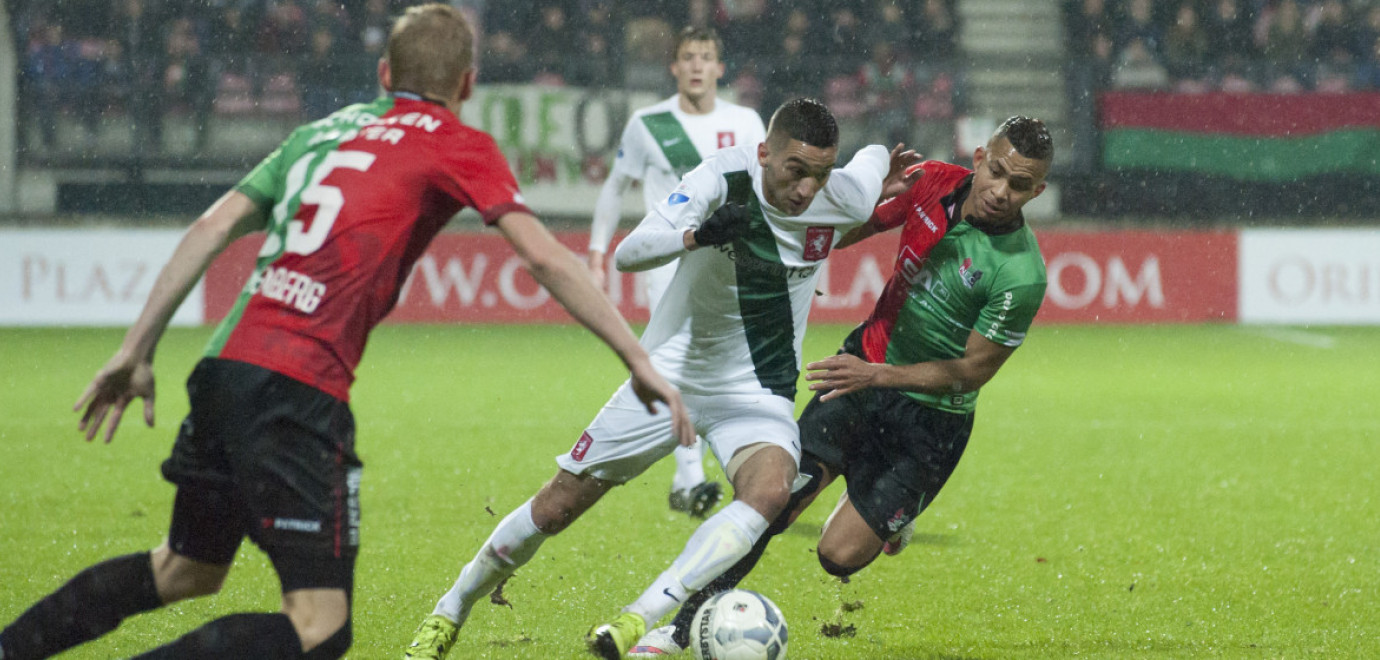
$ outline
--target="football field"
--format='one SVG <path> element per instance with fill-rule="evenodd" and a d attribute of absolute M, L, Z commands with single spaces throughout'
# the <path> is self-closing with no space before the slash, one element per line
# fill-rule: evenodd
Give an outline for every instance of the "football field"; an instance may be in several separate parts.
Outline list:
<path fill-rule="evenodd" d="M 973 441 L 949 485 L 919 521 L 914 544 L 842 583 L 819 569 L 812 547 L 841 486 L 837 485 L 771 546 L 757 571 L 742 585 L 775 599 L 790 623 L 789 656 L 796 659 L 1119 658 L 1380 658 L 1380 328 L 1298 328 L 1222 326 L 1102 327 L 1039 325 L 980 397 Z M 501 517 L 528 498 L 555 471 L 554 456 L 567 450 L 625 375 L 610 352 L 590 335 L 571 326 L 384 326 L 372 338 L 354 390 L 359 452 L 364 461 L 362 550 L 356 579 L 353 659 L 398 658 L 418 624 Z M 157 428 L 144 428 L 135 403 L 112 447 L 82 442 L 71 405 L 123 336 L 120 329 L 6 329 L 0 337 L 0 625 L 98 559 L 154 547 L 165 532 L 173 490 L 157 473 L 187 406 L 183 384 L 210 329 L 169 329 L 158 355 Z M 547 541 L 540 554 L 502 589 L 508 605 L 478 604 L 451 658 L 584 658 L 582 633 L 633 600 L 676 555 L 697 523 L 665 505 L 672 465 L 664 461 L 626 487 L 616 489 L 568 531 Z M 277 609 L 277 582 L 263 554 L 246 542 L 221 594 L 130 619 L 116 632 L 63 657 L 126 658 L 232 611 Z M 807 361 L 831 354 L 849 328 L 815 325 L 805 345 Z"/>

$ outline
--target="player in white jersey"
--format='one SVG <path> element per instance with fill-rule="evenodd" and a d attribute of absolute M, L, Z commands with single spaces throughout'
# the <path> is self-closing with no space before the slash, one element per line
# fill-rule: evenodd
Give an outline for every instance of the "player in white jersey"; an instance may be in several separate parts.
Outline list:
<path fill-rule="evenodd" d="M 586 641 L 597 656 L 617 660 L 658 620 L 743 557 L 787 503 L 796 477 L 800 448 L 793 403 L 801 340 L 821 263 L 843 233 L 867 220 L 880 197 L 907 189 L 905 169 L 919 159 L 914 153 L 867 146 L 842 170 L 834 172 L 839 132 L 831 112 L 816 100 L 796 99 L 785 103 L 774 115 L 765 143 L 721 151 L 689 174 L 668 198 L 656 206 L 616 251 L 617 264 L 624 270 L 644 269 L 682 258 L 674 278 L 641 341 L 681 393 L 697 429 L 723 463 L 736 499 L 700 524 L 674 563 L 611 623 L 592 628 Z M 669 417 L 631 416 L 629 385 L 622 385 L 567 454 L 557 458 L 560 470 L 534 497 L 504 518 L 418 631 L 409 657 L 439 658 L 450 647 L 472 606 L 534 556 L 546 538 L 563 530 L 614 486 L 631 480 L 677 445 Z"/>
<path fill-rule="evenodd" d="M 606 284 L 606 254 L 620 217 L 622 195 L 633 181 L 640 181 L 647 212 L 666 198 L 686 174 L 719 149 L 741 145 L 754 147 L 766 138 L 761 118 L 754 110 L 717 98 L 718 83 L 723 74 L 722 41 L 711 28 L 688 27 L 680 33 L 669 69 L 677 84 L 677 94 L 635 112 L 624 129 L 615 162 L 602 188 L 592 218 L 588 259 L 589 270 L 601 287 Z M 705 444 L 698 442 L 688 447 L 678 446 L 673 452 L 677 467 L 670 487 L 670 507 L 702 518 L 721 498 L 722 489 L 718 483 L 706 480 L 703 462 Z M 673 262 L 639 273 L 639 291 L 649 310 L 655 308 L 673 277 L 677 264 Z"/>

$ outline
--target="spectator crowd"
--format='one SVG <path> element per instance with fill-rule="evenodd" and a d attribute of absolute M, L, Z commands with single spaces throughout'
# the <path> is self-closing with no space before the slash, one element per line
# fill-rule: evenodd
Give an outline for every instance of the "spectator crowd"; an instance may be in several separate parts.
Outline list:
<path fill-rule="evenodd" d="M 962 79 L 954 64 L 958 26 L 955 0 L 548 0 L 454 0 L 477 20 L 480 81 L 487 83 L 529 83 L 669 92 L 668 51 L 680 26 L 694 24 L 715 27 L 725 41 L 726 83 L 739 102 L 767 111 L 794 95 L 824 96 L 842 118 L 856 118 L 876 134 L 871 139 L 910 142 L 910 122 L 952 118 Z M 133 120 L 136 147 L 156 152 L 162 143 L 163 118 L 168 112 L 189 115 L 196 130 L 196 149 L 206 148 L 207 128 L 218 115 L 270 113 L 317 118 L 346 103 L 370 99 L 377 94 L 372 64 L 381 54 L 391 17 L 420 0 L 7 0 L 21 60 L 20 91 L 22 129 L 41 145 L 53 147 L 60 115 L 79 119 L 82 139 L 94 142 L 108 116 Z"/>
<path fill-rule="evenodd" d="M 1208 91 L 1296 93 L 1303 92 L 1338 92 L 1380 89 L 1380 0 L 1065 0 L 1064 8 L 1068 37 L 1068 53 L 1075 64 L 1089 70 L 1094 87 L 1104 89 L 1160 89 L 1191 93 Z"/>

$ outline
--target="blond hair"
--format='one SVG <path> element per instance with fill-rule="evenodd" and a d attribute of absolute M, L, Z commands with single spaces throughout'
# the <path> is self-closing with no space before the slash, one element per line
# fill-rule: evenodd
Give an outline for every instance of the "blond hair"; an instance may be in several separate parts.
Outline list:
<path fill-rule="evenodd" d="M 473 59 L 474 37 L 468 21 L 459 10 L 441 2 L 409 7 L 395 22 L 389 36 L 387 54 L 393 90 L 411 92 L 425 96 L 437 96 L 446 100 L 454 95 L 465 72 L 470 69 Z"/>

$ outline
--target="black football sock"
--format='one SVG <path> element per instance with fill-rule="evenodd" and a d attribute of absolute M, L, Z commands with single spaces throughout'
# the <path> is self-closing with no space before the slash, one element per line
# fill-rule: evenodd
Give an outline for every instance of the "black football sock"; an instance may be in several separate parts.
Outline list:
<path fill-rule="evenodd" d="M 160 607 L 163 603 L 157 593 L 149 553 L 143 552 L 110 559 L 87 568 L 58 589 L 35 604 L 0 633 L 0 644 L 5 660 L 25 660 L 46 658 L 83 643 L 97 638 L 115 629 L 125 618 Z"/>
<path fill-rule="evenodd" d="M 798 491 L 793 493 L 787 505 L 745 556 L 698 592 L 689 596 L 677 613 L 672 623 L 674 627 L 673 640 L 683 649 L 688 648 L 693 620 L 700 607 L 712 596 L 735 587 L 745 578 L 760 560 L 770 540 L 787 529 L 791 522 L 791 515 L 804 499 L 816 493 L 820 489 L 822 470 L 820 464 L 810 455 L 806 454 L 801 457 L 800 472 L 811 477 L 810 481 Z"/>
<path fill-rule="evenodd" d="M 144 660 L 174 660 L 190 658 L 201 660 L 220 660 L 301 658 L 303 654 L 300 639 L 288 616 L 282 613 L 238 613 L 214 620 L 168 644 L 135 657 Z"/>

